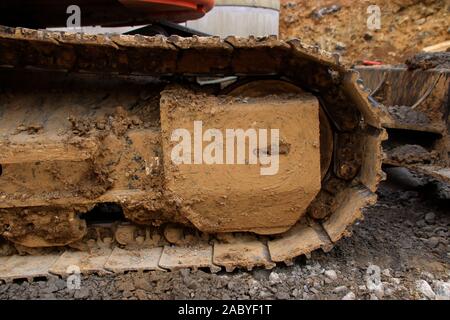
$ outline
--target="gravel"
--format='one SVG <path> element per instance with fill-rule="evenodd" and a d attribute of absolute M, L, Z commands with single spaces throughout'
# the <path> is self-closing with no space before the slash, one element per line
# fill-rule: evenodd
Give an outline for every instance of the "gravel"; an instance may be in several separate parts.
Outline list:
<path fill-rule="evenodd" d="M 82 276 L 80 290 L 68 290 L 66 279 L 52 277 L 45 281 L 0 284 L 0 299 L 191 299 L 335 299 L 339 300 L 368 299 L 450 299 L 450 277 L 448 232 L 450 225 L 450 216 L 448 212 L 448 203 L 441 203 L 431 198 L 427 198 L 417 190 L 402 190 L 388 183 L 384 183 L 379 191 L 379 202 L 374 206 L 365 210 L 365 220 L 356 224 L 353 228 L 353 236 L 340 240 L 330 252 L 314 251 L 310 258 L 300 257 L 289 267 L 281 264 L 272 270 L 257 269 L 250 272 L 241 270 L 230 273 L 221 272 L 217 274 L 201 271 L 182 270 L 174 272 L 131 272 L 119 275 L 96 275 Z"/>
<path fill-rule="evenodd" d="M 427 281 L 423 280 L 417 280 L 416 283 L 416 287 L 418 291 L 419 292 L 424 296 L 429 299 L 434 299 L 436 295 Z"/>

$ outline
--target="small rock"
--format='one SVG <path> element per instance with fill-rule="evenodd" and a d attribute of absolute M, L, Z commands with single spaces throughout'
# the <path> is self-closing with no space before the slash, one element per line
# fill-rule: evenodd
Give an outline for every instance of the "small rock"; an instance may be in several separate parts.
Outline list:
<path fill-rule="evenodd" d="M 431 272 L 424 271 L 422 272 L 421 273 L 421 277 L 425 279 L 426 280 L 433 281 L 435 279 L 433 274 L 429 273 Z"/>
<path fill-rule="evenodd" d="M 288 25 L 290 25 L 294 23 L 298 20 L 298 17 L 295 15 L 289 14 L 284 17 L 284 22 Z"/>
<path fill-rule="evenodd" d="M 259 281 L 266 280 L 268 280 L 271 272 L 269 270 L 263 269 L 257 269 L 252 272 L 254 278 Z"/>
<path fill-rule="evenodd" d="M 363 37 L 365 39 L 363 40 L 369 41 L 373 39 L 373 36 L 370 32 L 366 32 Z"/>
<path fill-rule="evenodd" d="M 445 282 L 443 281 L 434 281 L 433 284 L 435 290 L 435 294 L 439 296 L 444 297 L 448 299 L 450 299 L 450 281 Z"/>
<path fill-rule="evenodd" d="M 129 281 L 121 281 L 123 282 L 119 282 L 116 286 L 119 291 L 133 291 L 135 289 L 133 283 L 132 283 Z"/>
<path fill-rule="evenodd" d="M 325 276 L 332 280 L 336 280 L 337 278 L 337 274 L 335 270 L 326 270 L 324 274 L 325 274 Z"/>
<path fill-rule="evenodd" d="M 434 248 L 438 246 L 440 242 L 440 238 L 438 237 L 432 237 L 430 238 L 425 241 L 428 246 L 432 248 Z"/>
<path fill-rule="evenodd" d="M 44 300 L 55 300 L 56 298 L 54 294 L 52 293 L 47 293 L 40 295 L 40 298 Z"/>
<path fill-rule="evenodd" d="M 295 8 L 297 5 L 295 2 L 289 1 L 291 2 L 286 2 L 288 3 L 284 4 L 284 8 L 285 7 L 289 9 Z"/>
<path fill-rule="evenodd" d="M 199 284 L 195 281 L 191 281 L 187 286 L 187 288 L 193 290 L 197 290 L 199 288 Z"/>
<path fill-rule="evenodd" d="M 346 286 L 339 286 L 333 289 L 333 293 L 340 293 L 347 292 L 347 290 L 348 290 Z"/>
<path fill-rule="evenodd" d="M 400 285 L 401 281 L 399 278 L 391 278 L 391 282 L 396 285 Z"/>
<path fill-rule="evenodd" d="M 299 289 L 294 289 L 292 293 L 292 296 L 296 298 L 300 296 L 301 292 Z"/>
<path fill-rule="evenodd" d="M 140 289 L 146 291 L 152 291 L 152 287 L 150 283 L 145 279 L 140 277 L 134 279 L 134 285 L 136 289 Z"/>
<path fill-rule="evenodd" d="M 420 220 L 416 222 L 416 226 L 421 228 L 426 226 L 426 224 L 425 220 L 421 219 L 423 220 Z"/>
<path fill-rule="evenodd" d="M 347 47 L 345 43 L 341 42 L 337 42 L 335 46 L 335 49 L 339 51 L 342 51 L 346 49 Z"/>
<path fill-rule="evenodd" d="M 416 283 L 416 289 L 423 295 L 429 299 L 434 299 L 436 295 L 427 281 L 423 280 L 417 280 Z"/>
<path fill-rule="evenodd" d="M 184 278 L 189 277 L 190 273 L 190 269 L 186 268 L 185 268 L 183 269 L 182 269 L 179 271 L 180 275 Z"/>
<path fill-rule="evenodd" d="M 42 290 L 42 292 L 47 293 L 53 293 L 58 291 L 59 290 L 57 286 L 53 283 L 49 283 L 48 287 Z"/>
<path fill-rule="evenodd" d="M 352 292 L 350 292 L 346 294 L 342 299 L 343 300 L 355 300 L 356 298 L 355 294 Z"/>
<path fill-rule="evenodd" d="M 319 294 L 320 291 L 313 287 L 314 288 L 310 288 L 310 292 L 311 292 L 315 294 Z"/>
<path fill-rule="evenodd" d="M 89 288 L 83 287 L 81 289 L 77 290 L 75 290 L 74 298 L 77 299 L 85 299 L 89 297 L 90 292 Z"/>
<path fill-rule="evenodd" d="M 384 286 L 382 282 L 381 281 L 380 267 L 376 265 L 370 265 L 367 270 L 366 273 L 366 286 L 369 291 L 375 294 L 378 298 L 382 298 L 384 294 Z"/>
<path fill-rule="evenodd" d="M 424 18 L 420 18 L 422 19 L 418 19 L 416 22 L 417 25 L 421 25 L 425 23 L 426 21 L 426 19 Z"/>
<path fill-rule="evenodd" d="M 386 288 L 384 292 L 385 295 L 388 296 L 388 297 L 393 295 L 394 291 L 392 288 Z"/>
<path fill-rule="evenodd" d="M 373 300 L 379 300 L 377 296 L 374 294 L 370 294 L 370 298 L 368 299 Z"/>
<path fill-rule="evenodd" d="M 266 291 L 262 291 L 259 293 L 259 297 L 263 299 L 265 299 L 270 297 L 273 295 L 270 292 Z"/>
<path fill-rule="evenodd" d="M 148 298 L 146 291 L 142 290 L 143 289 L 140 289 L 136 290 L 135 294 L 139 301 L 140 300 L 147 300 Z"/>
<path fill-rule="evenodd" d="M 61 279 L 56 279 L 55 281 L 55 285 L 58 289 L 58 291 L 61 290 L 65 289 L 67 286 L 67 282 L 65 280 Z"/>
<path fill-rule="evenodd" d="M 280 292 L 276 294 L 276 299 L 281 300 L 288 300 L 290 297 L 288 293 L 284 292 Z"/>
<path fill-rule="evenodd" d="M 390 278 L 391 277 L 390 270 L 388 269 L 384 269 L 382 272 L 382 274 L 386 277 Z"/>
<path fill-rule="evenodd" d="M 436 216 L 434 212 L 429 212 L 425 215 L 424 220 L 429 224 L 433 224 L 435 221 Z"/>
<path fill-rule="evenodd" d="M 227 287 L 228 289 L 233 291 L 234 290 L 238 287 L 237 286 L 235 282 L 231 281 L 229 283 L 228 281 Z"/>
<path fill-rule="evenodd" d="M 280 278 L 279 274 L 274 271 L 272 272 L 271 272 L 269 276 L 269 280 L 270 284 L 277 284 L 282 282 Z"/>

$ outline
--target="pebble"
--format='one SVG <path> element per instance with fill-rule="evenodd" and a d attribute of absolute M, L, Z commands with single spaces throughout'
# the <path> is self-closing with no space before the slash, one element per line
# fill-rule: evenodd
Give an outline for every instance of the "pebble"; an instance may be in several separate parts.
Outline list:
<path fill-rule="evenodd" d="M 343 300 L 355 300 L 356 298 L 355 294 L 352 292 L 350 292 L 346 294 L 342 299 Z"/>
<path fill-rule="evenodd" d="M 421 25 L 425 23 L 426 21 L 426 19 L 424 18 L 420 18 L 422 19 L 418 19 L 416 22 L 417 25 Z"/>
<path fill-rule="evenodd" d="M 430 238 L 425 241 L 428 246 L 432 248 L 434 248 L 438 246 L 440 242 L 440 238 L 438 237 L 432 237 Z"/>
<path fill-rule="evenodd" d="M 291 297 L 290 296 L 288 293 L 284 292 L 280 292 L 276 294 L 276 299 L 281 300 L 287 300 Z"/>
<path fill-rule="evenodd" d="M 425 215 L 424 220 L 429 224 L 433 224 L 435 221 L 436 216 L 434 212 L 429 212 Z"/>
<path fill-rule="evenodd" d="M 141 289 L 137 289 L 135 293 L 137 298 L 139 299 L 137 300 L 144 300 L 148 299 L 147 293 L 143 290 Z"/>
<path fill-rule="evenodd" d="M 332 280 L 336 280 L 337 278 L 337 274 L 335 270 L 326 270 L 324 274 L 330 279 Z"/>
<path fill-rule="evenodd" d="M 436 295 L 427 281 L 423 280 L 417 280 L 416 283 L 416 287 L 417 291 L 421 293 L 421 294 L 429 299 L 434 299 Z"/>
<path fill-rule="evenodd" d="M 150 283 L 146 279 L 139 277 L 134 279 L 134 285 L 136 289 L 140 289 L 146 291 L 152 291 L 152 287 Z"/>
<path fill-rule="evenodd" d="M 292 293 L 292 296 L 296 298 L 300 296 L 301 292 L 299 289 L 294 289 Z"/>
<path fill-rule="evenodd" d="M 434 274 L 429 273 L 431 272 L 424 271 L 422 272 L 421 273 L 421 277 L 425 279 L 425 280 L 429 280 L 431 281 L 435 279 L 433 275 Z"/>
<path fill-rule="evenodd" d="M 339 51 L 342 51 L 346 49 L 347 48 L 346 44 L 341 42 L 337 42 L 335 46 L 335 49 Z"/>
<path fill-rule="evenodd" d="M 269 270 L 263 269 L 257 269 L 253 271 L 253 276 L 256 280 L 260 281 L 264 280 L 268 280 L 271 272 Z"/>
<path fill-rule="evenodd" d="M 271 297 L 273 295 L 270 292 L 266 291 L 261 291 L 259 294 L 260 298 L 264 299 L 267 298 Z"/>
<path fill-rule="evenodd" d="M 382 272 L 383 275 L 390 278 L 391 277 L 390 270 L 388 269 L 384 269 Z"/>
<path fill-rule="evenodd" d="M 89 297 L 90 293 L 90 292 L 89 288 L 83 287 L 81 289 L 77 290 L 75 290 L 74 298 L 77 299 L 85 299 Z"/>
<path fill-rule="evenodd" d="M 445 282 L 443 281 L 433 281 L 433 286 L 435 290 L 435 294 L 439 296 L 444 297 L 448 299 L 450 299 L 450 281 Z"/>
<path fill-rule="evenodd" d="M 45 287 L 42 291 L 44 293 L 53 293 L 58 291 L 59 290 L 57 286 L 53 283 L 49 283 L 49 284 L 46 289 Z"/>
<path fill-rule="evenodd" d="M 388 296 L 392 296 L 394 292 L 394 290 L 390 288 L 386 288 L 384 292 L 385 295 Z"/>
<path fill-rule="evenodd" d="M 363 40 L 369 41 L 373 39 L 373 35 L 371 33 L 367 32 L 366 32 L 363 37 L 365 39 Z"/>
<path fill-rule="evenodd" d="M 269 276 L 269 280 L 270 284 L 277 284 L 282 282 L 280 278 L 279 274 L 273 271 L 274 272 L 271 272 Z"/>
<path fill-rule="evenodd" d="M 381 276 L 380 267 L 376 265 L 369 265 L 369 266 L 366 272 L 366 285 L 368 290 L 373 293 L 380 299 L 383 297 L 384 293 L 384 286 L 382 282 L 381 281 Z"/>
<path fill-rule="evenodd" d="M 421 227 L 425 227 L 426 225 L 426 224 L 425 220 L 420 220 L 416 222 L 416 226 Z"/>
<path fill-rule="evenodd" d="M 339 286 L 333 289 L 333 293 L 342 293 L 347 291 L 348 290 L 346 286 Z"/>

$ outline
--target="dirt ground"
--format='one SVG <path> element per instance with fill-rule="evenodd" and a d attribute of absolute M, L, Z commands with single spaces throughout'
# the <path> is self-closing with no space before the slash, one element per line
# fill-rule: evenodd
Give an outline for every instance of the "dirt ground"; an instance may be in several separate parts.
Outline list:
<path fill-rule="evenodd" d="M 69 290 L 64 279 L 57 278 L 31 283 L 26 282 L 0 285 L 0 299 L 206 299 L 450 299 L 450 254 L 449 235 L 450 219 L 448 202 L 434 200 L 420 189 L 409 190 L 401 189 L 391 183 L 384 183 L 379 190 L 379 202 L 373 207 L 366 210 L 365 219 L 354 227 L 353 236 L 342 240 L 328 254 L 318 251 L 313 253 L 310 259 L 303 257 L 298 258 L 293 266 L 279 265 L 272 270 L 257 269 L 250 272 L 240 270 L 230 274 L 225 273 L 213 274 L 202 271 L 131 273 L 115 276 L 105 276 L 101 277 L 94 275 L 82 278 L 80 290 Z"/>
<path fill-rule="evenodd" d="M 377 60 L 387 63 L 403 63 L 406 58 L 420 51 L 425 47 L 445 41 L 450 39 L 449 15 L 450 3 L 445 0 L 364 0 L 359 1 L 347 0 L 319 0 L 315 1 L 303 0 L 281 0 L 280 25 L 280 34 L 281 38 L 299 37 L 307 43 L 320 45 L 325 50 L 340 53 L 347 62 L 358 63 L 363 60 Z M 367 23 L 373 12 L 367 14 L 367 10 L 370 5 L 377 5 L 380 9 L 381 17 L 379 30 L 370 30 Z"/>

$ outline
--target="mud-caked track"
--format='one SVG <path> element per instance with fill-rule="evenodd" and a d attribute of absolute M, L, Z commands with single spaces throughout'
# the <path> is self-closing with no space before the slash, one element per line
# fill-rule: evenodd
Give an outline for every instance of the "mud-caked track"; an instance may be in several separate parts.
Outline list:
<path fill-rule="evenodd" d="M 356 73 L 339 64 L 335 57 L 295 40 L 286 42 L 270 38 L 201 38 L 84 35 L 2 27 L 0 31 L 0 147 L 2 151 L 0 158 L 0 233 L 4 240 L 0 277 L 7 280 L 45 275 L 50 272 L 64 275 L 67 265 L 83 265 L 82 272 L 194 268 L 233 268 L 273 267 L 276 262 L 290 262 L 294 258 L 320 248 L 327 250 L 344 235 L 348 235 L 350 226 L 361 217 L 361 208 L 375 202 L 377 185 L 383 177 L 381 143 L 386 136 L 379 119 L 379 105 L 369 100 Z M 215 165 L 201 164 L 176 166 L 171 159 L 171 132 L 180 126 L 188 128 L 196 120 L 202 120 L 206 128 L 247 128 L 251 127 L 280 128 L 280 174 L 266 177 L 260 175 L 260 168 L 251 166 L 211 169 Z M 122 217 L 95 223 L 88 218 L 99 206 L 110 206 L 122 212 Z M 213 84 L 200 87 L 198 77 L 214 77 L 237 76 L 237 82 L 225 89 Z M 34 262 L 29 257 L 9 256 L 15 251 L 41 258 L 40 268 L 31 268 L 26 265 Z"/>

